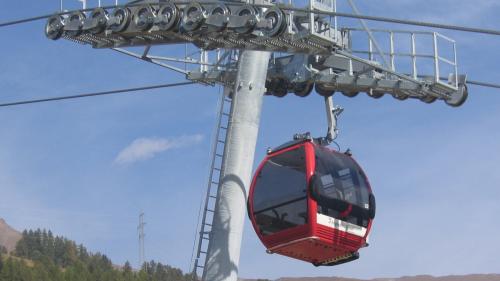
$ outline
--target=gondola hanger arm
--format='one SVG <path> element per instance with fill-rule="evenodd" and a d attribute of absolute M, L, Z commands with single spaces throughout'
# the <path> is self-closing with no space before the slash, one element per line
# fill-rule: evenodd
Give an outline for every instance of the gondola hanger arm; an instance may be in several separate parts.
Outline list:
<path fill-rule="evenodd" d="M 328 145 L 330 144 L 337 138 L 338 134 L 338 130 L 337 126 L 338 118 L 340 115 L 344 110 L 343 108 L 339 106 L 335 106 L 333 103 L 333 97 L 331 96 L 327 96 L 329 97 L 325 97 L 325 105 L 327 117 L 328 127 L 327 133 L 326 137 L 322 138 L 321 140 L 321 144 L 324 145 Z"/>

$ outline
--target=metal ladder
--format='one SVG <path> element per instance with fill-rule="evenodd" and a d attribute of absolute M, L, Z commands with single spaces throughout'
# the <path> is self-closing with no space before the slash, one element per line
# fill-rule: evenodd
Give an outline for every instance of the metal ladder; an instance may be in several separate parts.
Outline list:
<path fill-rule="evenodd" d="M 199 281 L 198 276 L 204 277 L 204 270 L 206 262 L 206 258 L 211 236 L 213 218 L 217 199 L 219 182 L 221 178 L 222 168 L 222 161 L 224 154 L 226 133 L 228 128 L 232 99 L 225 93 L 221 93 L 218 108 L 217 125 L 212 142 L 210 167 L 207 186 L 206 195 L 202 203 L 203 207 L 202 211 L 201 219 L 198 226 L 197 239 L 195 240 L 196 254 L 192 256 L 194 259 L 191 271 L 193 273 L 193 281 Z"/>

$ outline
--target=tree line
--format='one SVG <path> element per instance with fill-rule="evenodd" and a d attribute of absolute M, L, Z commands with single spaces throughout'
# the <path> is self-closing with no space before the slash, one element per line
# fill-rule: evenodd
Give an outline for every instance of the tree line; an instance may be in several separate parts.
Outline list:
<path fill-rule="evenodd" d="M 15 249 L 12 253 L 7 253 L 5 249 L 0 249 L 0 281 L 191 281 L 199 279 L 192 274 L 185 274 L 179 269 L 153 261 L 143 263 L 141 270 L 133 270 L 129 262 L 122 267 L 114 266 L 111 260 L 101 253 L 90 253 L 82 244 L 78 245 L 73 241 L 60 236 L 54 236 L 51 231 L 37 229 L 22 232 L 22 237 L 18 242 Z"/>

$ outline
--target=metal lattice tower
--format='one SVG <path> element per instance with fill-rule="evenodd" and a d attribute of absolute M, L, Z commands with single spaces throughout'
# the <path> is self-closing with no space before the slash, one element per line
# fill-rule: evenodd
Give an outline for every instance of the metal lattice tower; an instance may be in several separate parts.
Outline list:
<path fill-rule="evenodd" d="M 146 223 L 144 221 L 144 212 L 141 212 L 139 216 L 139 224 L 137 228 L 138 233 L 139 247 L 139 268 L 140 266 L 141 268 L 145 261 L 145 236 L 144 227 Z"/>

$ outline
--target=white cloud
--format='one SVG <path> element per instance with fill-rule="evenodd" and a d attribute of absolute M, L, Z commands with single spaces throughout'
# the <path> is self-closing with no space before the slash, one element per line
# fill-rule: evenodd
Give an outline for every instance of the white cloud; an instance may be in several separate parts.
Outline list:
<path fill-rule="evenodd" d="M 135 162 L 149 159 L 160 153 L 170 150 L 193 145 L 198 143 L 203 140 L 203 135 L 196 134 L 198 135 L 182 136 L 174 138 L 140 138 L 136 139 L 129 145 L 122 150 L 115 159 L 114 162 L 121 165 L 130 164 Z"/>

